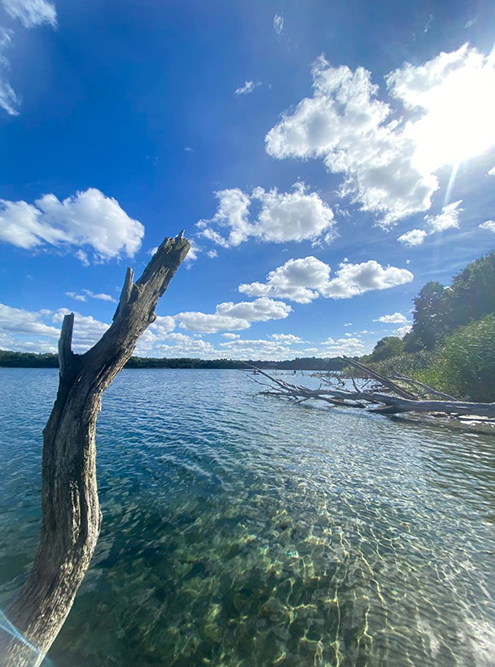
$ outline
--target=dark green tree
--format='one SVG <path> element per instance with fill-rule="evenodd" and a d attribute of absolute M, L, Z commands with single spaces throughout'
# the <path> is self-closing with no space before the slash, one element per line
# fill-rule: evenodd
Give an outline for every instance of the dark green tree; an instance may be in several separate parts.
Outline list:
<path fill-rule="evenodd" d="M 446 293 L 446 308 L 448 315 L 448 325 L 451 330 L 457 327 L 466 325 L 487 315 L 495 312 L 495 251 L 492 250 L 486 255 L 472 262 L 454 277 L 450 288 Z"/>
<path fill-rule="evenodd" d="M 404 352 L 404 341 L 400 337 L 394 336 L 387 336 L 377 342 L 369 359 L 372 362 L 380 361 L 400 355 Z"/>
<path fill-rule="evenodd" d="M 407 342 L 406 351 L 416 351 L 419 347 L 429 350 L 433 349 L 437 343 L 443 339 L 448 331 L 445 293 L 446 289 L 443 285 L 435 281 L 429 281 L 421 290 L 418 296 L 414 299 L 415 307 L 413 317 L 414 321 L 412 330 L 413 334 Z"/>

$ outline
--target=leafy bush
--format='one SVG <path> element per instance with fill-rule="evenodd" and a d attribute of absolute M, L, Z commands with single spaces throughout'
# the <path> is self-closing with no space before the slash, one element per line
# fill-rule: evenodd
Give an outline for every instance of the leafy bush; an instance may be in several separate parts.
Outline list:
<path fill-rule="evenodd" d="M 469 396 L 472 400 L 489 402 L 495 400 L 495 315 L 489 315 L 468 325 L 457 329 L 447 338 L 443 346 L 438 352 L 430 368 L 417 374 L 417 378 L 432 386 L 440 388 L 454 396 L 464 397 Z"/>

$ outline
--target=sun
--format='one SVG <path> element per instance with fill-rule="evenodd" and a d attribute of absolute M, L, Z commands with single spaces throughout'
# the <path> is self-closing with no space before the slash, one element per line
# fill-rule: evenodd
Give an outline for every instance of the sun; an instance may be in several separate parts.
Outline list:
<path fill-rule="evenodd" d="M 495 145 L 495 79 L 494 56 L 487 58 L 467 58 L 464 66 L 449 73 L 436 85 L 417 96 L 424 113 L 421 118 L 408 124 L 405 131 L 414 141 L 417 147 L 415 158 L 416 163 L 433 171 L 447 165 L 458 165 L 462 162 L 481 155 Z"/>

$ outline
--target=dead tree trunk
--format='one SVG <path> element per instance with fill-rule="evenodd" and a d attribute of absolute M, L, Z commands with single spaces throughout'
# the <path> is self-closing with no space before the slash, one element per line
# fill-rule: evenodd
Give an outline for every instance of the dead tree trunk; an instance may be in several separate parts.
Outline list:
<path fill-rule="evenodd" d="M 95 432 L 102 394 L 129 359 L 140 336 L 155 319 L 155 308 L 191 246 L 181 233 L 176 239 L 166 238 L 137 282 L 133 282 L 133 272 L 129 267 L 113 323 L 97 344 L 83 355 L 74 354 L 71 349 L 74 314 L 66 316 L 63 323 L 59 345 L 60 380 L 57 398 L 43 435 L 42 490 L 42 535 L 33 566 L 28 579 L 6 612 L 7 617 L 21 635 L 7 637 L 0 648 L 0 663 L 5 667 L 38 667 L 55 639 L 72 607 L 76 594 L 88 568 L 99 536 L 101 519 L 97 490 Z"/>

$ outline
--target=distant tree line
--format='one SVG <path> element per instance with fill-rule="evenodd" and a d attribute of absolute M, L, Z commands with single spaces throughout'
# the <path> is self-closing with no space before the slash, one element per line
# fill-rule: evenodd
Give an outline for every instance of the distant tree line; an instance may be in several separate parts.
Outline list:
<path fill-rule="evenodd" d="M 205 360 L 194 358 L 150 358 L 133 356 L 124 368 L 135 369 L 169 368 L 178 369 L 182 368 L 193 369 L 246 369 L 246 362 L 239 360 L 220 359 L 212 360 Z M 259 360 L 247 360 L 247 363 L 261 368 L 287 370 L 342 370 L 342 361 L 337 358 L 324 359 L 312 357 L 283 361 Z M 52 368 L 58 368 L 58 356 L 54 354 L 39 354 L 0 350 L 0 366 L 7 367 Z"/>
<path fill-rule="evenodd" d="M 382 371 L 397 371 L 414 376 L 434 386 L 459 396 L 466 395 L 478 400 L 495 400 L 495 251 L 491 252 L 469 264 L 453 278 L 449 287 L 435 281 L 426 283 L 414 300 L 413 322 L 411 331 L 402 338 L 395 336 L 388 336 L 378 341 L 372 353 L 362 358 L 366 363 L 379 364 Z"/>

